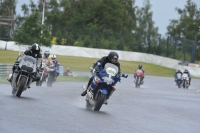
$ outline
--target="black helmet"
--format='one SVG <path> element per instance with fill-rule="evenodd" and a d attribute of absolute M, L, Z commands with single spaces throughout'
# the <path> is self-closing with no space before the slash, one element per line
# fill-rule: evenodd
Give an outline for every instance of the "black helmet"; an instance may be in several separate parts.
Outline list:
<path fill-rule="evenodd" d="M 39 44 L 35 43 L 33 44 L 32 45 L 30 49 L 31 53 L 35 58 L 40 52 L 40 48 Z"/>
<path fill-rule="evenodd" d="M 139 64 L 138 67 L 140 69 L 142 69 L 142 64 Z"/>
<path fill-rule="evenodd" d="M 109 61 L 113 63 L 117 63 L 118 61 L 119 56 L 118 55 L 116 52 L 110 52 L 108 55 L 108 57 Z"/>

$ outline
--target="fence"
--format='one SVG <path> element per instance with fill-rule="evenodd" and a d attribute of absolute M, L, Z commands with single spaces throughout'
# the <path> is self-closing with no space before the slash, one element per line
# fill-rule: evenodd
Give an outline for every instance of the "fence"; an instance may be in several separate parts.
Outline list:
<path fill-rule="evenodd" d="M 8 76 L 7 77 L 9 76 L 10 73 L 11 75 L 12 71 L 13 64 L 0 64 L 0 77 Z M 59 70 L 60 76 L 63 76 L 64 70 L 63 66 L 60 66 Z"/>
<path fill-rule="evenodd" d="M 8 76 L 7 77 L 9 76 L 10 73 L 11 75 L 12 71 L 13 64 L 0 64 L 0 77 Z"/>

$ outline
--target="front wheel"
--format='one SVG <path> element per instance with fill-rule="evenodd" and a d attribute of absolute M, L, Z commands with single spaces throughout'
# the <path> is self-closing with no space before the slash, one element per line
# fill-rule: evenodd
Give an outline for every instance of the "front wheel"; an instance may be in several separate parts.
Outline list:
<path fill-rule="evenodd" d="M 139 87 L 139 82 L 138 84 L 139 78 L 137 75 L 135 85 L 136 88 Z"/>
<path fill-rule="evenodd" d="M 98 95 L 99 95 L 98 98 L 97 102 L 94 106 L 94 110 L 93 108 L 94 111 L 99 111 L 104 102 L 106 98 L 106 95 L 105 95 L 100 92 Z"/>
<path fill-rule="evenodd" d="M 26 78 L 25 77 L 21 77 L 19 85 L 19 88 L 16 95 L 18 97 L 20 97 L 24 89 L 26 81 Z"/>

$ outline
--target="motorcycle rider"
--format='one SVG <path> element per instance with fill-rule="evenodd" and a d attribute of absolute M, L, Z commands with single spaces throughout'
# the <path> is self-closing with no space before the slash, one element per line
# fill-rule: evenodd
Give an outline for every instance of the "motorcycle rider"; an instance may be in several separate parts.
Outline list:
<path fill-rule="evenodd" d="M 142 64 L 139 64 L 137 69 L 135 70 L 134 75 L 134 79 L 136 79 L 135 71 L 136 72 L 138 70 L 142 70 L 143 74 L 143 77 L 141 77 L 141 84 L 143 84 L 144 83 L 143 78 L 144 80 L 145 71 L 142 67 Z"/>
<path fill-rule="evenodd" d="M 49 71 L 49 67 L 52 63 L 53 65 L 53 63 L 50 57 L 49 58 L 50 54 L 50 51 L 49 50 L 45 50 L 44 54 L 42 58 L 42 63 L 45 63 L 46 66 L 44 72 L 44 76 L 47 77 L 47 72 Z"/>
<path fill-rule="evenodd" d="M 183 74 L 187 74 L 189 78 L 189 86 L 191 84 L 191 80 L 190 73 L 188 70 L 189 69 L 185 69 L 183 73 Z"/>
<path fill-rule="evenodd" d="M 33 82 L 34 81 L 39 81 L 40 79 L 40 77 L 38 73 L 40 66 L 41 66 L 42 56 L 40 52 L 40 48 L 39 44 L 35 43 L 31 45 L 30 49 L 25 51 L 24 53 L 19 56 L 18 57 L 14 65 L 13 64 L 12 72 L 12 76 L 10 78 L 6 79 L 10 82 L 12 81 L 14 71 L 18 68 L 19 64 L 21 61 L 24 55 L 32 56 L 32 57 L 36 58 L 36 64 L 37 70 L 35 74 L 32 76 L 33 80 L 32 82 L 32 78 L 30 81 L 29 82 L 28 88 L 30 88 L 30 84 Z"/>
<path fill-rule="evenodd" d="M 95 71 L 94 73 L 98 73 L 99 71 L 99 67 L 100 63 L 103 68 L 102 69 L 104 68 L 106 63 L 110 63 L 115 65 L 117 66 L 119 70 L 118 74 L 119 76 L 121 72 L 120 71 L 120 63 L 118 61 L 119 56 L 118 55 L 116 52 L 111 52 L 107 55 L 109 56 L 105 56 L 100 59 L 95 63 L 93 67 Z M 89 81 L 86 87 L 85 92 L 84 90 L 81 94 L 81 96 L 85 96 L 87 93 L 88 86 L 90 85 L 93 80 L 93 79 L 96 74 L 94 74 L 89 80 Z M 107 104 L 107 101 L 112 94 L 113 92 L 112 90 L 109 95 L 107 97 L 105 101 L 105 104 Z"/>
<path fill-rule="evenodd" d="M 60 65 L 57 59 L 56 60 L 56 55 L 52 55 L 51 58 L 52 61 L 56 68 L 56 76 L 55 81 L 56 79 L 59 74 Z"/>
<path fill-rule="evenodd" d="M 174 76 L 176 84 L 177 86 L 177 79 L 178 79 L 177 75 L 180 74 L 181 74 L 181 78 L 182 77 L 182 73 L 183 74 L 179 68 L 175 73 Z"/>

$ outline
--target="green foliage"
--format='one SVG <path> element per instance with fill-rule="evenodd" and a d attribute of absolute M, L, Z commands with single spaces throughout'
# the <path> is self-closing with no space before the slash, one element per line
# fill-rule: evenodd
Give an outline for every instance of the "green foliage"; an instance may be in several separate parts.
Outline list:
<path fill-rule="evenodd" d="M 196 59 L 200 60 L 200 57 L 198 53 L 200 52 L 200 31 L 200 10 L 194 2 L 191 1 L 193 0 L 187 0 L 187 2 L 184 8 L 183 9 L 179 8 L 176 8 L 176 10 L 180 17 L 178 18 L 180 19 L 174 19 L 172 20 L 167 28 L 168 30 L 168 34 L 173 37 L 178 41 L 181 41 L 181 44 L 179 45 L 188 50 L 190 49 L 190 51 L 186 51 L 191 54 L 191 45 L 192 47 L 193 43 L 196 43 L 197 47 L 193 49 L 196 49 Z"/>
<path fill-rule="evenodd" d="M 34 43 L 43 44 L 41 45 L 47 46 L 51 46 L 51 38 L 48 29 L 47 29 L 41 24 L 40 19 L 39 13 L 35 12 L 28 17 L 26 17 L 24 22 L 19 28 L 15 30 L 15 32 L 13 36 L 13 40 L 15 40 L 17 44 L 21 44 L 32 45 Z M 41 31 L 43 31 L 43 35 L 41 38 Z"/>

